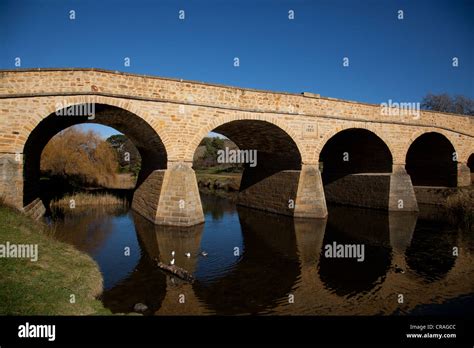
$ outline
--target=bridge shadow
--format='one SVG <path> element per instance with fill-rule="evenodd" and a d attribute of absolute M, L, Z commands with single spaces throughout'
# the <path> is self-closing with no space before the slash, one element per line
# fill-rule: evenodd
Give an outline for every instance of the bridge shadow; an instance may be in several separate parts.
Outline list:
<path fill-rule="evenodd" d="M 392 256 L 392 249 L 390 243 L 389 214 L 381 211 L 348 207 L 330 206 L 329 215 L 318 267 L 320 279 L 328 290 L 340 296 L 355 296 L 372 291 L 375 287 L 383 283 L 391 266 Z M 331 258 L 325 256 L 325 245 L 342 244 L 359 244 L 364 246 L 365 252 L 364 260 L 360 263 L 354 258 Z"/>
<path fill-rule="evenodd" d="M 432 186 L 457 187 L 457 161 L 453 161 L 453 155 L 455 151 L 454 147 L 448 139 L 444 135 L 434 132 L 430 132 L 421 135 L 412 143 L 406 154 L 406 169 L 411 178 L 412 182 L 414 186 Z"/>
<path fill-rule="evenodd" d="M 392 155 L 386 143 L 374 133 L 365 129 L 351 128 L 339 132 L 329 139 L 321 151 L 319 161 L 322 168 L 322 177 L 326 201 L 328 202 L 352 206 L 372 208 L 387 210 L 389 205 L 390 183 L 390 175 L 392 171 Z"/>
<path fill-rule="evenodd" d="M 256 152 L 255 163 L 245 163 L 237 199 L 238 204 L 243 206 L 286 215 L 294 215 L 294 209 L 288 208 L 288 198 L 295 199 L 298 187 L 298 183 L 302 160 L 298 147 L 292 137 L 285 131 L 276 125 L 266 121 L 256 120 L 235 120 L 220 125 L 212 131 L 221 134 L 234 142 L 240 151 L 249 151 Z M 279 192 L 275 194 L 276 187 Z"/>

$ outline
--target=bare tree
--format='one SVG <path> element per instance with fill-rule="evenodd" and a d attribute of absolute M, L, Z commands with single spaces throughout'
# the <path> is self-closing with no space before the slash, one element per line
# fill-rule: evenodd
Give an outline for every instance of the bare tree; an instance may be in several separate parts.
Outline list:
<path fill-rule="evenodd" d="M 464 96 L 459 95 L 452 97 L 445 93 L 443 94 L 436 95 L 429 93 L 424 97 L 421 105 L 423 109 L 444 112 L 454 113 L 467 115 L 474 116 L 474 100 Z"/>
<path fill-rule="evenodd" d="M 466 97 L 464 96 L 459 95 L 454 98 L 454 113 L 469 115 L 474 116 L 474 100 Z"/>

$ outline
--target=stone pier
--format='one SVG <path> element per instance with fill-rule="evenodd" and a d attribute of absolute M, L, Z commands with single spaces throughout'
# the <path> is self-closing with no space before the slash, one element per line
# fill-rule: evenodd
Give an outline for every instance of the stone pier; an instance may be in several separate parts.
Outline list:
<path fill-rule="evenodd" d="M 191 167 L 191 163 L 181 162 L 169 162 L 167 170 L 157 170 L 151 173 L 136 190 L 133 199 L 132 208 L 149 220 L 156 224 L 182 226 L 189 226 L 198 224 L 204 222 L 204 217 L 199 194 L 195 173 Z"/>
<path fill-rule="evenodd" d="M 418 211 L 418 206 L 415 194 L 411 180 L 410 176 L 406 172 L 404 164 L 393 164 L 392 169 L 392 173 L 390 176 L 390 183 L 389 202 L 388 211 Z"/>

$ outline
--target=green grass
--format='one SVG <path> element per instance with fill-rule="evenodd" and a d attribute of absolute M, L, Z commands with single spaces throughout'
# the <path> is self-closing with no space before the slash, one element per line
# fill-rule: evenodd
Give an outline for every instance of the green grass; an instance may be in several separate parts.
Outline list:
<path fill-rule="evenodd" d="M 103 280 L 98 265 L 87 255 L 79 251 L 72 246 L 53 239 L 46 226 L 29 218 L 9 207 L 0 206 L 0 244 L 4 244 L 8 241 L 12 244 L 38 244 L 38 262 L 32 262 L 28 259 L 8 258 L 0 258 L 0 315 L 78 315 L 111 314 L 109 310 L 105 309 L 97 298 L 103 290 Z M 75 294 L 75 304 L 70 303 L 70 294 Z"/>

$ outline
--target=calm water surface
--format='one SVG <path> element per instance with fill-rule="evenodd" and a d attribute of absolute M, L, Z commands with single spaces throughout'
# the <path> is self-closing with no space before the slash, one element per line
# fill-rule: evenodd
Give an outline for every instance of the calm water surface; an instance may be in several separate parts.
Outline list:
<path fill-rule="evenodd" d="M 189 228 L 156 226 L 131 210 L 120 207 L 96 208 L 60 212 L 52 221 L 57 231 L 57 238 L 71 244 L 92 256 L 100 266 L 104 280 L 103 304 L 113 312 L 122 313 L 132 312 L 134 304 L 141 302 L 149 307 L 147 314 L 280 314 L 311 315 L 470 314 L 474 308 L 474 239 L 471 234 L 432 218 L 434 214 L 423 208 L 420 214 L 390 213 L 380 211 L 336 206 L 330 206 L 328 220 L 299 220 L 241 207 L 225 199 L 203 195 L 202 200 L 206 223 Z M 325 256 L 325 244 L 364 244 L 365 258 L 361 263 L 354 258 L 329 258 Z M 197 281 L 191 285 L 154 267 L 154 258 L 168 264 L 174 250 L 176 264 L 192 273 Z M 459 256 L 453 256 L 453 248 L 459 248 Z M 403 303 L 398 303 L 399 294 L 403 295 Z M 184 303 L 179 303 L 180 295 L 184 295 Z"/>

